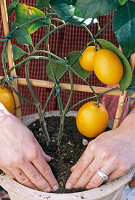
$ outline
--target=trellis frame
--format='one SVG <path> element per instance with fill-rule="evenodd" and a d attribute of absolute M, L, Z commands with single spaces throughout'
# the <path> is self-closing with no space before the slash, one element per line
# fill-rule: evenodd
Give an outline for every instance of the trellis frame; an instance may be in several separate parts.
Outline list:
<path fill-rule="evenodd" d="M 119 100 L 116 113 L 114 122 L 113 127 L 113 129 L 118 127 L 120 122 L 120 119 L 122 115 L 124 107 L 125 100 L 128 94 L 128 91 L 121 91 L 116 90 L 105 93 L 108 95 L 112 95 L 119 96 Z M 8 17 L 7 11 L 6 0 L 0 0 L 0 4 L 2 16 L 3 26 L 5 36 L 9 34 L 9 30 Z M 37 87 L 52 88 L 54 85 L 54 83 L 50 81 L 31 79 L 30 80 L 32 84 L 32 85 Z M 13 55 L 11 40 L 9 40 L 7 44 L 7 52 L 9 65 L 9 69 L 13 67 L 14 66 Z M 22 117 L 22 115 L 20 101 L 19 97 L 13 92 L 14 97 L 15 101 L 16 109 L 16 115 L 20 120 Z M 85 92 L 87 92 L 91 93 L 92 92 L 90 88 L 86 85 L 74 84 L 74 91 Z M 23 85 L 21 86 L 27 85 L 26 79 L 24 78 L 17 78 L 13 80 L 13 86 L 18 92 L 18 85 Z M 102 87 L 92 86 L 94 89 L 96 93 L 102 93 L 108 91 L 109 89 L 105 87 Z M 60 87 L 63 89 L 67 90 L 71 90 L 71 85 L 67 83 L 60 83 Z M 134 53 L 131 57 L 131 60 L 132 72 L 135 66 L 135 55 Z M 17 75 L 16 74 L 15 68 L 11 73 L 10 75 L 13 76 Z M 135 92 L 132 92 L 130 98 L 135 98 Z M 4 77 L 0 76 L 0 79 Z"/>

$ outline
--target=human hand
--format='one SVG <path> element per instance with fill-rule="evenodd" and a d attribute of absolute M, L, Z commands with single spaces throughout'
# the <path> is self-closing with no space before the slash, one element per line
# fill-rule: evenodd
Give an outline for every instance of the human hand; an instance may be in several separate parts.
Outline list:
<path fill-rule="evenodd" d="M 0 169 L 12 178 L 16 180 L 20 183 L 28 187 L 39 190 L 49 192 L 53 190 L 56 191 L 58 188 L 58 184 L 53 174 L 52 173 L 51 169 L 47 163 L 51 160 L 51 157 L 44 153 L 41 147 L 36 140 L 33 135 L 31 131 L 19 120 L 14 116 L 7 111 L 1 103 L 0 106 Z"/>
<path fill-rule="evenodd" d="M 104 174 L 108 175 L 108 181 L 114 180 L 115 179 L 125 174 L 129 169 L 135 165 L 135 122 L 134 124 L 135 118 L 135 112 L 129 115 L 117 129 L 106 132 L 105 132 L 89 143 L 85 151 L 77 163 L 71 169 L 72 173 L 68 180 L 67 179 L 66 187 L 67 189 L 76 188 L 80 188 L 78 187 L 90 189 L 95 188 L 101 185 L 104 181 L 104 179 L 97 174 L 98 170 L 101 170 Z"/>

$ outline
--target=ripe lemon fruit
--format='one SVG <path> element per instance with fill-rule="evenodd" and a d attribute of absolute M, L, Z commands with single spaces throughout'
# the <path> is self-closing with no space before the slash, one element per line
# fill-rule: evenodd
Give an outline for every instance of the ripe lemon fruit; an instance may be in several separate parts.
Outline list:
<path fill-rule="evenodd" d="M 76 122 L 77 127 L 80 133 L 85 136 L 91 138 L 95 137 L 102 133 L 106 128 L 108 123 L 108 113 L 104 106 L 101 104 L 97 105 L 95 101 L 91 101 L 91 102 L 86 103 L 81 107 L 77 113 Z"/>
<path fill-rule="evenodd" d="M 113 52 L 107 49 L 102 49 L 98 50 L 95 56 L 94 63 L 94 71 L 97 77 L 102 83 L 110 85 L 117 85 L 121 79 L 123 75 L 123 67 L 122 63 L 117 55 Z"/>
<path fill-rule="evenodd" d="M 0 101 L 10 113 L 13 113 L 15 106 L 14 98 L 11 92 L 6 88 L 5 87 L 3 88 L 0 87 Z"/>
<path fill-rule="evenodd" d="M 96 53 L 95 46 L 88 46 L 82 54 L 79 59 L 79 64 L 80 62 L 81 67 L 87 71 L 93 71 L 94 69 L 94 58 Z"/>

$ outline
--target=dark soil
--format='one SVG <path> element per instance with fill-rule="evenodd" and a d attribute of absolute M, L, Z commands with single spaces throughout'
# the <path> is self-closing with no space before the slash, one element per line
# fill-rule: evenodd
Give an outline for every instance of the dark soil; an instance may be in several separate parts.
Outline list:
<path fill-rule="evenodd" d="M 78 132 L 76 125 L 75 118 L 73 117 L 66 117 L 65 122 L 64 130 L 62 140 L 61 146 L 58 148 L 57 143 L 57 139 L 59 127 L 59 123 L 60 119 L 59 117 L 47 117 L 49 118 L 45 118 L 47 126 L 48 131 L 51 138 L 51 142 L 49 147 L 46 147 L 45 142 L 40 125 L 39 120 L 36 121 L 30 125 L 29 124 L 29 129 L 32 130 L 32 131 L 40 144 L 45 152 L 53 158 L 51 162 L 49 164 L 59 184 L 59 189 L 56 193 L 69 193 L 81 191 L 83 191 L 86 189 L 75 189 L 69 190 L 65 189 L 65 184 L 67 180 L 71 173 L 70 169 L 78 160 L 84 151 L 87 145 L 83 145 L 83 141 L 85 142 L 90 141 L 90 139 L 85 137 Z"/>

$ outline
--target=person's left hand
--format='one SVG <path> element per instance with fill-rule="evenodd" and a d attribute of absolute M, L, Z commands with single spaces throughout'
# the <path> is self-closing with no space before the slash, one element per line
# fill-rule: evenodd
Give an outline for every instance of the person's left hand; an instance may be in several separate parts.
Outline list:
<path fill-rule="evenodd" d="M 85 151 L 77 163 L 71 169 L 72 173 L 68 180 L 67 179 L 66 187 L 67 189 L 76 188 L 85 188 L 90 189 L 95 188 L 101 185 L 104 181 L 104 179 L 97 174 L 98 170 L 100 170 L 109 177 L 107 181 L 110 181 L 119 177 L 125 174 L 135 163 L 135 126 L 134 124 L 135 114 L 132 114 L 123 123 L 120 127 L 114 130 L 106 132 L 97 137 L 97 138 L 89 143 Z"/>

